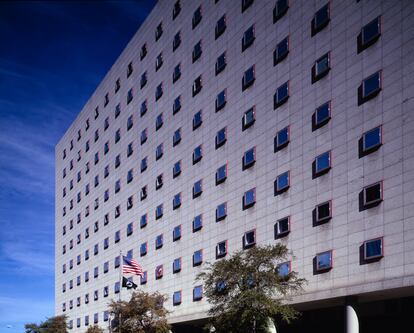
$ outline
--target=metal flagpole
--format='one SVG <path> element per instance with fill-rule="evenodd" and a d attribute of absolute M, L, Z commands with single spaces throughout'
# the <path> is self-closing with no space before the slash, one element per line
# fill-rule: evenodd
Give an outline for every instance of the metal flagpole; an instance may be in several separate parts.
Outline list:
<path fill-rule="evenodd" d="M 120 250 L 120 256 L 121 262 L 119 274 L 119 301 L 121 301 L 122 282 L 122 277 L 123 263 L 123 259 L 122 250 Z M 119 333 L 121 333 L 121 313 L 119 313 L 118 324 L 119 329 Z"/>

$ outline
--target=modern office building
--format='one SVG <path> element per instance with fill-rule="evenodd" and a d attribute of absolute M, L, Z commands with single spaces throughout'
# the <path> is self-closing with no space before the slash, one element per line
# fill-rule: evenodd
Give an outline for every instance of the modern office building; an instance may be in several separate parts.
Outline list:
<path fill-rule="evenodd" d="M 278 267 L 281 275 L 292 269 L 308 280 L 304 293 L 291 301 L 304 315 L 290 328 L 279 326 L 280 332 L 326 331 L 339 333 L 347 322 L 349 333 L 358 321 L 363 332 L 396 329 L 408 319 L 413 308 L 414 276 L 414 0 L 160 0 L 95 91 L 56 147 L 56 314 L 67 314 L 71 332 L 83 332 L 93 323 L 108 328 L 107 303 L 119 296 L 120 252 L 137 260 L 146 272 L 144 278 L 133 280 L 145 291 L 159 291 L 170 296 L 166 306 L 172 312 L 169 318 L 175 332 L 196 332 L 195 326 L 203 324 L 209 306 L 195 277 L 205 264 L 230 255 L 234 251 L 256 245 L 283 243 L 292 251 L 292 259 Z M 121 297 L 126 300 L 130 292 L 123 288 Z"/>

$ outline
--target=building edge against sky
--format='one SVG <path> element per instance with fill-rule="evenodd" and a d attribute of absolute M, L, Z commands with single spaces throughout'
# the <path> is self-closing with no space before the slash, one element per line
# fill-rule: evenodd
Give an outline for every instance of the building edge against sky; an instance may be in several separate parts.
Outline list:
<path fill-rule="evenodd" d="M 385 328 L 388 322 L 377 318 L 390 315 L 399 320 L 412 303 L 414 279 L 414 116 L 414 3 L 410 1 L 276 1 L 242 0 L 174 1 L 160 0 L 117 60 L 56 147 L 56 233 L 55 312 L 68 315 L 72 332 L 84 332 L 91 323 L 107 326 L 107 303 L 119 295 L 119 251 L 136 258 L 146 272 L 146 281 L 133 280 L 145 291 L 159 291 L 170 296 L 166 306 L 171 312 L 170 321 L 177 324 L 205 318 L 208 305 L 194 278 L 206 262 L 216 260 L 244 247 L 281 242 L 294 252 L 290 261 L 281 267 L 281 271 L 295 270 L 309 281 L 304 294 L 291 300 L 301 309 L 312 312 L 303 322 L 312 317 L 344 324 L 343 304 L 352 304 L 364 328 Z"/>

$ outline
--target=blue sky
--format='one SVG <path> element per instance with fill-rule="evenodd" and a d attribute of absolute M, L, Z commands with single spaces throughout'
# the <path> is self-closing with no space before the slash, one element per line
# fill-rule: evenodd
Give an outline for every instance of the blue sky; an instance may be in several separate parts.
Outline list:
<path fill-rule="evenodd" d="M 24 323 L 41 321 L 54 313 L 54 147 L 152 8 L 156 0 L 114 1 L 97 1 L 29 2 L 0 2 L 0 307 L 0 333 L 23 333 Z"/>

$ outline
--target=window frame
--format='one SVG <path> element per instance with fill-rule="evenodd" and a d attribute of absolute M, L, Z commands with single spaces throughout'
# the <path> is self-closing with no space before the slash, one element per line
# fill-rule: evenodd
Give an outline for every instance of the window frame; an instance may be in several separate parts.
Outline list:
<path fill-rule="evenodd" d="M 253 230 L 246 231 L 243 235 L 242 241 L 243 245 L 243 249 L 247 249 L 252 247 L 256 245 L 257 241 L 256 236 L 256 229 L 251 229 Z M 246 238 L 248 234 L 249 234 L 252 233 L 254 238 L 254 241 L 252 242 L 247 243 L 247 242 Z"/>
<path fill-rule="evenodd" d="M 277 88 L 275 93 L 274 96 L 274 110 L 275 110 L 288 101 L 290 97 L 290 81 L 288 80 Z M 287 93 L 285 97 L 279 98 L 279 93 L 283 87 L 283 90 L 285 86 L 287 90 Z"/>
<path fill-rule="evenodd" d="M 215 65 L 215 74 L 216 76 L 220 73 L 225 69 L 227 64 L 226 57 L 226 51 L 221 54 L 221 55 L 217 57 Z M 220 66 L 219 61 L 223 56 L 224 61 L 223 64 L 221 64 Z"/>
<path fill-rule="evenodd" d="M 315 259 L 315 269 L 317 273 L 321 273 L 326 272 L 332 269 L 333 267 L 333 250 L 329 250 L 327 251 L 321 252 L 316 254 Z M 322 255 L 328 254 L 329 252 L 329 266 L 321 267 L 320 266 L 319 262 L 318 257 Z"/>
<path fill-rule="evenodd" d="M 194 114 L 192 123 L 193 127 L 192 125 L 193 131 L 194 131 L 200 127 L 202 125 L 203 121 L 202 114 L 202 110 L 198 111 L 198 112 Z M 198 115 L 200 119 L 197 123 L 196 121 Z"/>
<path fill-rule="evenodd" d="M 290 170 L 288 170 L 278 175 L 275 180 L 274 185 L 275 196 L 279 195 L 287 191 L 290 187 L 291 183 L 291 179 Z M 279 183 L 283 176 L 287 176 L 287 184 L 284 186 L 280 186 L 280 184 Z"/>
<path fill-rule="evenodd" d="M 181 174 L 182 171 L 181 160 L 180 160 L 176 162 L 173 167 L 173 179 L 177 177 Z M 177 168 L 176 166 L 178 166 L 178 170 Z"/>
<path fill-rule="evenodd" d="M 374 207 L 380 204 L 383 200 L 383 180 L 379 181 L 363 187 L 362 194 L 362 205 L 364 209 L 366 209 Z M 373 188 L 378 186 L 379 184 L 379 197 L 373 200 L 367 201 L 367 191 L 372 190 Z"/>
<path fill-rule="evenodd" d="M 172 299 L 173 299 L 173 306 L 177 306 L 181 304 L 182 302 L 182 291 L 180 290 L 178 291 L 174 291 Z"/>
<path fill-rule="evenodd" d="M 202 6 L 200 5 L 194 12 L 192 18 L 192 28 L 193 30 L 198 26 L 202 19 L 203 18 L 202 13 Z"/>
<path fill-rule="evenodd" d="M 203 227 L 203 214 L 199 214 L 194 217 L 192 223 L 192 232 L 194 233 L 201 230 Z M 196 220 L 200 222 L 196 224 Z"/>
<path fill-rule="evenodd" d="M 255 65 L 253 65 L 250 67 L 244 72 L 242 80 L 242 91 L 246 90 L 248 88 L 254 84 L 256 78 L 255 77 Z M 252 77 L 248 82 L 246 76 L 249 74 L 250 74 L 250 70 L 252 73 Z"/>
<path fill-rule="evenodd" d="M 327 200 L 329 201 L 326 201 L 316 205 L 314 212 L 315 210 L 314 222 L 315 220 L 314 226 L 317 226 L 322 224 L 327 223 L 332 219 L 332 200 Z M 329 215 L 324 217 L 320 217 L 319 214 L 319 208 L 327 204 L 328 205 L 329 211 Z"/>
<path fill-rule="evenodd" d="M 332 154 L 331 150 L 330 150 L 316 156 L 312 164 L 313 174 L 313 179 L 314 179 L 325 174 L 329 172 L 332 166 Z M 326 155 L 328 155 L 328 164 L 327 166 L 322 168 L 318 168 L 318 160 L 321 158 L 325 156 Z"/>
<path fill-rule="evenodd" d="M 250 127 L 255 123 L 256 119 L 256 106 L 254 105 L 245 112 L 244 113 L 242 119 L 242 131 L 244 131 Z M 250 121 L 248 119 L 248 115 L 251 111 L 252 115 L 252 117 Z"/>
<path fill-rule="evenodd" d="M 192 52 L 192 61 L 193 65 L 197 60 L 199 60 L 202 54 L 202 39 L 200 39 L 194 46 Z"/>
<path fill-rule="evenodd" d="M 242 202 L 242 206 L 243 210 L 245 210 L 254 206 L 256 202 L 256 189 L 255 187 L 245 192 L 244 193 Z M 249 202 L 247 202 L 247 195 L 252 191 L 253 193 L 253 201 Z"/>
<path fill-rule="evenodd" d="M 312 131 L 314 131 L 322 127 L 328 123 L 330 121 L 331 117 L 331 101 L 327 101 L 329 102 L 326 102 L 316 108 L 312 116 Z M 318 113 L 322 111 L 324 107 L 328 106 L 328 116 L 318 121 Z"/>
<path fill-rule="evenodd" d="M 273 10 L 273 24 L 274 24 L 286 14 L 289 8 L 289 0 L 277 0 L 275 6 Z M 283 2 L 284 1 L 286 2 L 286 6 L 280 9 L 278 7 L 279 4 Z"/>
<path fill-rule="evenodd" d="M 226 256 L 228 252 L 228 242 L 227 240 L 223 240 L 225 241 L 218 242 L 216 246 L 216 259 L 218 259 L 222 258 Z M 221 244 L 224 244 L 225 252 L 219 252 L 219 249 Z"/>
<path fill-rule="evenodd" d="M 173 260 L 173 274 L 179 273 L 181 271 L 182 267 L 182 258 L 180 257 Z M 175 262 L 179 262 L 178 266 L 177 268 Z"/>
<path fill-rule="evenodd" d="M 273 65 L 275 66 L 280 63 L 288 56 L 290 49 L 290 37 L 288 34 L 288 36 L 281 40 L 276 46 L 273 53 Z M 280 54 L 279 53 L 279 49 L 285 41 L 287 43 L 287 47 L 286 51 Z"/>
<path fill-rule="evenodd" d="M 199 75 L 194 81 L 192 87 L 192 97 L 195 97 L 202 89 L 202 75 Z"/>
<path fill-rule="evenodd" d="M 181 206 L 182 202 L 182 195 L 180 191 L 179 193 L 175 194 L 173 198 L 173 210 L 175 210 L 179 208 Z"/>
<path fill-rule="evenodd" d="M 193 302 L 198 301 L 200 301 L 203 297 L 203 289 L 202 285 L 198 285 L 193 288 Z M 201 294 L 200 296 L 196 296 L 196 290 L 200 290 L 201 288 Z"/>
<path fill-rule="evenodd" d="M 217 149 L 224 145 L 226 143 L 227 139 L 227 126 L 217 131 L 215 138 L 215 149 Z M 219 139 L 219 133 L 221 132 L 224 131 L 224 137 L 220 142 Z"/>
<path fill-rule="evenodd" d="M 225 219 L 226 219 L 227 215 L 227 202 L 220 203 L 222 204 L 217 205 L 216 210 L 216 222 L 219 222 Z M 220 214 L 219 216 L 219 210 L 222 208 L 220 207 L 224 207 L 224 214 Z"/>
<path fill-rule="evenodd" d="M 316 60 L 312 68 L 311 75 L 311 80 L 312 84 L 318 81 L 329 74 L 331 67 L 330 52 L 328 52 Z M 320 73 L 318 67 L 321 62 L 325 60 L 326 57 L 327 66 L 328 67 L 324 68 Z"/>
<path fill-rule="evenodd" d="M 359 156 L 360 158 L 369 154 L 376 151 L 377 150 L 382 146 L 383 142 L 382 125 L 373 128 L 363 133 L 359 141 Z M 374 132 L 378 131 L 379 141 L 373 145 L 366 147 L 366 136 Z"/>
<path fill-rule="evenodd" d="M 194 199 L 200 196 L 203 192 L 203 180 L 201 179 L 197 181 L 193 184 L 193 189 L 192 193 L 193 195 L 193 199 Z M 196 184 L 198 188 L 199 186 L 199 190 L 197 192 L 196 189 Z"/>
<path fill-rule="evenodd" d="M 227 178 L 227 174 L 228 172 L 227 168 L 228 164 L 227 163 L 217 168 L 216 173 L 216 186 L 220 184 L 225 182 Z M 219 175 L 219 170 L 220 170 L 224 167 L 225 172 L 225 176 L 220 178 L 218 177 Z"/>
<path fill-rule="evenodd" d="M 215 40 L 216 40 L 225 32 L 227 25 L 226 18 L 226 14 L 223 14 L 218 20 L 216 23 L 215 30 Z M 225 22 L 223 23 L 221 25 L 221 22 Z"/>
<path fill-rule="evenodd" d="M 242 52 L 243 52 L 249 48 L 254 42 L 256 37 L 255 30 L 255 24 L 253 24 L 243 33 L 242 44 Z M 249 37 L 250 31 L 252 31 L 252 37 Z"/>
<path fill-rule="evenodd" d="M 181 224 L 176 226 L 173 229 L 173 242 L 180 240 L 182 235 L 182 229 Z M 179 232 L 177 235 L 177 230 L 179 230 Z"/>
<path fill-rule="evenodd" d="M 382 69 L 381 69 L 370 75 L 362 80 L 360 85 L 358 88 L 358 106 L 359 106 L 372 99 L 378 95 L 381 92 L 382 88 Z M 370 93 L 366 94 L 365 89 L 366 91 L 365 84 L 369 80 L 373 78 L 378 75 L 378 87 L 370 92 Z"/>
<path fill-rule="evenodd" d="M 203 249 L 198 250 L 194 251 L 192 258 L 192 262 L 193 266 L 194 267 L 202 265 L 203 261 Z M 196 261 L 196 256 L 200 255 L 198 256 L 200 256 L 199 260 Z"/>
<path fill-rule="evenodd" d="M 357 38 L 357 51 L 358 55 L 360 53 L 372 45 L 376 43 L 377 40 L 381 37 L 382 31 L 382 15 L 379 15 L 361 28 L 360 32 Z M 377 33 L 367 40 L 365 40 L 364 33 L 365 29 L 369 29 L 372 24 L 377 26 Z"/>
<path fill-rule="evenodd" d="M 275 223 L 274 228 L 274 236 L 275 240 L 278 239 L 285 237 L 290 233 L 291 229 L 291 216 L 286 216 L 286 217 L 278 219 Z M 284 230 L 280 227 L 282 223 L 287 223 L 287 229 Z"/>
<path fill-rule="evenodd" d="M 215 102 L 215 112 L 219 112 L 221 110 L 226 106 L 227 102 L 227 89 L 223 89 L 220 93 L 217 94 Z"/>
<path fill-rule="evenodd" d="M 311 37 L 315 36 L 318 33 L 324 29 L 329 24 L 330 20 L 330 1 L 327 2 L 327 3 L 316 11 L 311 22 Z M 318 14 L 322 13 L 323 9 L 324 10 L 327 9 L 327 17 L 324 21 L 320 22 L 317 22 Z"/>
<path fill-rule="evenodd" d="M 290 142 L 290 125 L 288 125 L 277 132 L 274 139 L 274 151 L 275 153 L 281 150 L 287 146 Z M 279 140 L 279 134 L 286 130 L 287 132 L 287 140 L 284 142 L 280 143 Z"/>
<path fill-rule="evenodd" d="M 378 237 L 376 238 L 375 238 L 364 241 L 362 246 L 363 250 L 363 258 L 364 262 L 369 263 L 375 261 L 377 261 L 384 257 L 384 238 L 382 237 Z M 367 253 L 367 246 L 368 244 L 374 242 L 375 242 L 379 241 L 381 242 L 380 247 L 381 252 L 382 253 L 371 256 L 368 256 Z"/>
<path fill-rule="evenodd" d="M 256 162 L 256 148 L 255 146 L 245 151 L 244 155 L 243 153 L 242 163 L 243 171 L 252 167 L 253 167 Z M 251 152 L 252 150 L 253 152 L 253 160 L 249 162 L 247 160 L 246 162 L 247 156 L 247 154 Z"/>

